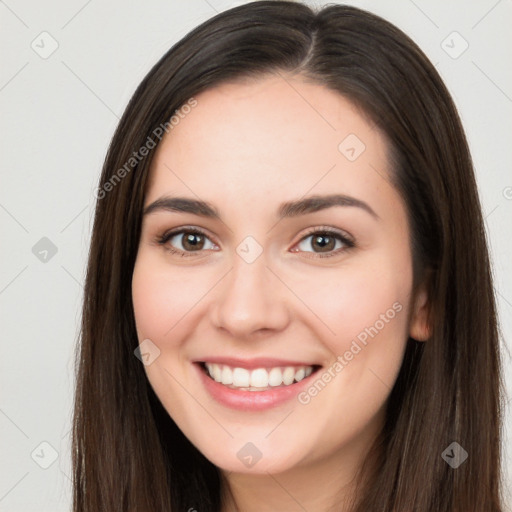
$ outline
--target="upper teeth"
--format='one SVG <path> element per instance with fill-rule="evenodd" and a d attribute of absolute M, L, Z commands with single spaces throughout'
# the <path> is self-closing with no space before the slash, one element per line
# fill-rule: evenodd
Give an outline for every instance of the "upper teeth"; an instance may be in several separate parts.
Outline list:
<path fill-rule="evenodd" d="M 290 367 L 259 368 L 252 370 L 248 370 L 244 368 L 230 366 L 212 363 L 204 363 L 211 377 L 218 382 L 231 387 L 242 388 L 267 388 L 270 386 L 274 387 L 282 385 L 291 385 L 294 381 L 298 382 L 311 374 L 313 370 L 313 366 Z"/>

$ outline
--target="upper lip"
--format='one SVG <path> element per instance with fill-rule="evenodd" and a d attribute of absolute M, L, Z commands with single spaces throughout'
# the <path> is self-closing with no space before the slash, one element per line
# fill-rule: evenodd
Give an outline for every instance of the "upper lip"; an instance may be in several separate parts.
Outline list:
<path fill-rule="evenodd" d="M 314 363 L 301 361 L 295 361 L 276 358 L 271 358 L 261 357 L 249 359 L 244 359 L 229 357 L 213 356 L 211 357 L 205 357 L 194 362 L 199 363 L 206 363 L 223 364 L 232 367 L 237 367 L 249 369 L 276 367 L 299 366 L 320 366 Z"/>

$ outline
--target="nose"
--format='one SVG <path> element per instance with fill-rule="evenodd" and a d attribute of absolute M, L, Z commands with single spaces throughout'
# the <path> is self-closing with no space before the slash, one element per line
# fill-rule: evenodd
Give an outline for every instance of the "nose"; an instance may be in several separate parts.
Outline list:
<path fill-rule="evenodd" d="M 235 255 L 232 269 L 219 284 L 219 289 L 212 307 L 212 321 L 216 328 L 226 331 L 233 337 L 240 339 L 249 338 L 256 333 L 269 332 L 277 332 L 285 329 L 290 320 L 289 306 L 287 302 L 286 289 L 273 272 L 268 268 L 266 259 L 261 255 L 256 261 L 249 263 Z"/>

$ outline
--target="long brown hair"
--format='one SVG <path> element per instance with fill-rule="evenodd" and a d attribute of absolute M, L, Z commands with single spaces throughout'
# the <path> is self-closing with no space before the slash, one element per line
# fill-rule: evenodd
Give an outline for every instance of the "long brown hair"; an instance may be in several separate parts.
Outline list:
<path fill-rule="evenodd" d="M 145 187 L 154 150 L 133 161 L 141 147 L 159 144 L 157 127 L 167 124 L 175 112 L 196 94 L 222 83 L 272 72 L 296 72 L 347 97 L 385 133 L 395 163 L 392 180 L 406 204 L 411 230 L 415 286 L 428 275 L 432 335 L 425 344 L 409 339 L 401 370 L 388 401 L 386 425 L 377 443 L 373 471 L 367 470 L 353 512 L 501 512 L 500 450 L 502 394 L 498 329 L 488 249 L 471 156 L 457 110 L 438 73 L 416 44 L 392 24 L 369 12 L 351 6 L 331 5 L 317 11 L 298 2 L 258 1 L 227 10 L 200 25 L 173 46 L 147 74 L 129 102 L 111 142 L 101 174 L 86 278 L 81 330 L 76 359 L 77 375 L 72 443 L 74 512 L 173 512 L 190 510 L 219 512 L 221 504 L 221 472 L 184 437 L 156 397 L 134 352 L 138 345 L 131 294 L 131 280 L 139 242 Z M 443 451 L 455 441 L 470 455 L 456 470 L 442 458 Z"/>

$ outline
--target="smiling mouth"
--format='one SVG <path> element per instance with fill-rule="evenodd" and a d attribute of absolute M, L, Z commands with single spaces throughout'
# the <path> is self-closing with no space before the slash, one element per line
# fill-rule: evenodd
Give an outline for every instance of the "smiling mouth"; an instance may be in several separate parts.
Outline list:
<path fill-rule="evenodd" d="M 300 382 L 320 369 L 320 365 L 300 366 L 285 366 L 266 368 L 255 368 L 251 370 L 245 368 L 229 366 L 230 365 L 205 362 L 200 362 L 200 366 L 209 378 L 231 389 L 243 391 L 266 391 L 291 386 Z"/>

